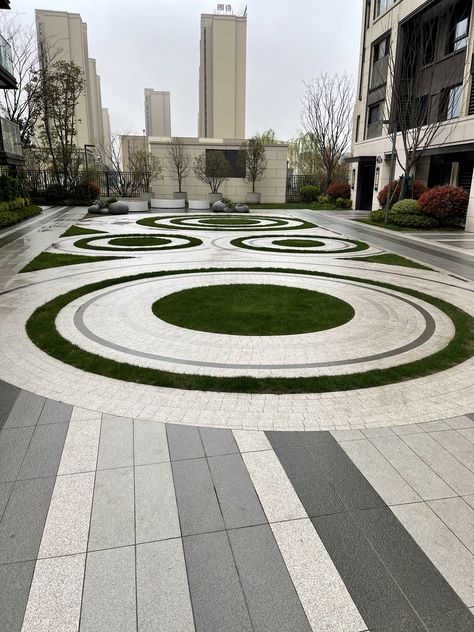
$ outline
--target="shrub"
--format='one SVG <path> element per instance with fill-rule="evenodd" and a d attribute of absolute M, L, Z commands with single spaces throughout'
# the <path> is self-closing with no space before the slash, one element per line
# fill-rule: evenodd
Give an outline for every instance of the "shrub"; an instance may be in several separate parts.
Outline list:
<path fill-rule="evenodd" d="M 18 184 L 16 178 L 6 175 L 2 175 L 0 178 L 0 200 L 8 202 L 14 200 L 18 195 Z"/>
<path fill-rule="evenodd" d="M 301 188 L 300 193 L 301 197 L 304 202 L 315 202 L 320 194 L 320 187 L 312 185 L 307 185 Z"/>
<path fill-rule="evenodd" d="M 332 200 L 336 200 L 339 198 L 350 199 L 351 195 L 351 188 L 350 184 L 346 183 L 334 183 L 329 186 L 326 193 Z"/>
<path fill-rule="evenodd" d="M 448 185 L 434 187 L 420 196 L 419 205 L 422 213 L 434 219 L 440 224 L 462 224 L 465 220 L 469 199 L 469 194 L 461 188 Z"/>
<path fill-rule="evenodd" d="M 226 208 L 228 208 L 234 210 L 235 208 L 235 204 L 231 199 L 224 197 L 221 200 L 221 202 L 225 204 Z"/>
<path fill-rule="evenodd" d="M 100 188 L 93 182 L 86 180 L 82 180 L 74 189 L 71 196 L 75 199 L 83 201 L 88 204 L 92 203 L 100 194 Z"/>
<path fill-rule="evenodd" d="M 381 210 L 375 210 L 371 211 L 369 215 L 369 219 L 374 222 L 381 223 L 383 223 L 385 219 L 385 214 L 384 210 L 380 209 Z"/>
<path fill-rule="evenodd" d="M 389 222 L 401 227 L 423 229 L 428 229 L 436 226 L 439 224 L 433 218 L 419 214 L 413 214 L 405 212 L 397 212 L 392 209 L 389 213 Z"/>
<path fill-rule="evenodd" d="M 323 194 L 319 196 L 318 199 L 319 204 L 325 205 L 326 204 L 331 204 L 332 202 L 331 198 L 327 195 L 325 194 Z"/>
<path fill-rule="evenodd" d="M 15 211 L 11 210 L 4 211 L 0 210 L 0 228 L 4 228 L 16 224 L 24 219 L 28 219 L 37 215 L 41 213 L 41 208 L 37 206 L 30 205 L 28 206 L 24 206 Z"/>
<path fill-rule="evenodd" d="M 397 201 L 392 207 L 392 211 L 402 214 L 420 215 L 420 211 L 418 201 L 413 199 L 406 199 Z"/>
<path fill-rule="evenodd" d="M 16 211 L 24 207 L 28 204 L 28 200 L 25 198 L 17 198 L 13 200 L 8 202 L 0 202 L 0 212 Z"/>
<path fill-rule="evenodd" d="M 335 204 L 336 208 L 345 209 L 352 209 L 352 201 L 351 199 L 341 198 L 337 198 L 335 202 Z"/>
<path fill-rule="evenodd" d="M 64 186 L 60 184 L 55 184 L 48 186 L 44 194 L 44 199 L 49 203 L 54 204 L 63 203 L 66 198 L 70 196 L 68 189 Z"/>
<path fill-rule="evenodd" d="M 407 198 L 418 200 L 422 194 L 427 191 L 427 187 L 417 180 L 409 180 Z M 399 200 L 399 198 L 402 186 L 402 180 L 400 179 L 392 182 L 390 187 L 391 193 L 390 193 L 392 204 Z M 388 189 L 388 184 L 378 193 L 378 200 L 381 207 L 385 207 L 387 199 Z"/>

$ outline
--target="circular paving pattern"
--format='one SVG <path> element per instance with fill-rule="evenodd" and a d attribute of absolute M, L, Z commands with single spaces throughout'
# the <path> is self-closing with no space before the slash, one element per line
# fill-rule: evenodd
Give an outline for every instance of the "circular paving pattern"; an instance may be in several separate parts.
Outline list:
<path fill-rule="evenodd" d="M 111 234 L 107 235 L 92 236 L 80 239 L 74 242 L 75 247 L 87 250 L 100 251 L 122 251 L 141 252 L 165 250 L 173 250 L 198 246 L 202 244 L 201 240 L 195 237 L 172 234 L 128 234 L 118 235 Z"/>
<path fill-rule="evenodd" d="M 162 217 L 160 216 L 140 219 L 137 223 L 144 226 L 163 229 L 175 229 L 184 228 L 192 230 L 225 231 L 259 230 L 282 230 L 292 230 L 316 228 L 316 225 L 301 219 L 270 216 L 260 216 L 256 215 L 248 216 L 243 216 L 231 214 L 226 214 L 212 215 L 208 214 L 202 215 L 188 215 Z"/>
<path fill-rule="evenodd" d="M 354 310 L 349 304 L 333 296 L 310 290 L 280 285 L 246 283 L 205 286 L 188 289 L 170 294 L 156 301 L 152 306 L 153 313 L 163 321 L 176 326 L 194 330 L 232 335 L 251 336 L 272 336 L 298 334 L 324 330 L 346 324 L 354 315 Z"/>
<path fill-rule="evenodd" d="M 299 235 L 256 235 L 240 237 L 232 240 L 230 244 L 236 247 L 267 252 L 295 253 L 330 254 L 343 254 L 365 250 L 369 248 L 368 244 L 343 237 L 336 237 L 313 235 Z M 301 241 L 301 245 L 297 245 L 298 241 Z"/>

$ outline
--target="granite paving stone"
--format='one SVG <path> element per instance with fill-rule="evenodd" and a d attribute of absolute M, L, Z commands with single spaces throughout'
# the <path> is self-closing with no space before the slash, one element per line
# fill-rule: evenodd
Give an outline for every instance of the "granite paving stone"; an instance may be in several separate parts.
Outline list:
<path fill-rule="evenodd" d="M 21 389 L 6 382 L 0 379 L 0 430 L 2 429 L 8 417 L 15 402 L 21 391 Z"/>
<path fill-rule="evenodd" d="M 170 463 L 160 463 L 138 466 L 135 470 L 135 496 L 136 518 L 136 543 L 176 538 L 181 536 L 173 481 Z"/>
<path fill-rule="evenodd" d="M 133 466 L 133 419 L 104 415 L 102 421 L 97 468 L 102 469 L 129 467 Z"/>
<path fill-rule="evenodd" d="M 14 427 L 34 426 L 37 424 L 45 403 L 45 398 L 26 391 L 21 391 L 16 400 L 5 423 L 5 428 Z"/>
<path fill-rule="evenodd" d="M 0 483 L 0 521 L 2 520 L 3 514 L 8 502 L 14 483 L 12 482 L 7 482 L 3 483 Z"/>
<path fill-rule="evenodd" d="M 239 450 L 235 441 L 231 430 L 201 427 L 199 431 L 206 456 L 218 456 L 230 454 L 235 454 L 239 452 Z"/>
<path fill-rule="evenodd" d="M 170 460 L 167 441 L 165 425 L 160 423 L 153 423 L 146 421 L 134 420 L 134 453 L 135 465 L 144 465 L 154 463 L 166 462 Z"/>
<path fill-rule="evenodd" d="M 272 449 L 264 432 L 260 431 L 233 430 L 234 437 L 241 453 L 268 450 Z"/>
<path fill-rule="evenodd" d="M 428 505 L 474 555 L 474 509 L 465 499 L 459 498 L 452 498 L 442 500 L 430 501 Z"/>
<path fill-rule="evenodd" d="M 70 420 L 73 407 L 68 404 L 50 399 L 47 399 L 45 403 L 38 421 L 38 424 L 49 424 L 68 423 Z"/>
<path fill-rule="evenodd" d="M 28 561 L 5 564 L 0 564 L 0 584 L 1 588 L 0 593 L 0 632 L 21 632 L 24 615 L 26 608 L 35 565 L 35 561 Z"/>
<path fill-rule="evenodd" d="M 73 421 L 70 422 L 58 471 L 59 475 L 69 474 L 92 471 L 96 470 L 101 427 L 101 418 Z"/>
<path fill-rule="evenodd" d="M 0 434 L 0 481 L 5 482 L 16 480 L 33 434 L 34 428 L 4 428 Z"/>
<path fill-rule="evenodd" d="M 34 431 L 18 475 L 18 479 L 28 479 L 33 478 L 55 476 L 57 473 L 68 428 L 68 423 L 58 423 L 49 425 L 37 425 Z"/>
<path fill-rule="evenodd" d="M 474 420 L 470 418 L 470 417 L 466 415 L 448 419 L 445 420 L 448 426 L 453 429 L 457 430 L 465 428 L 474 428 Z"/>
<path fill-rule="evenodd" d="M 167 432 L 168 442 L 170 457 L 172 461 L 190 459 L 204 457 L 205 455 L 201 439 L 198 428 L 190 426 L 167 424 L 166 428 Z"/>

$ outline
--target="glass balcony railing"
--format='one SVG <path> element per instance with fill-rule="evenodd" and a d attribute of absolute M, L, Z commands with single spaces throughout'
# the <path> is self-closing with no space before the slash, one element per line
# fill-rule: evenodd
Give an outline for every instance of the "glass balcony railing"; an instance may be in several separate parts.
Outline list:
<path fill-rule="evenodd" d="M 3 146 L 3 151 L 7 154 L 22 156 L 22 150 L 20 132 L 18 125 L 0 116 L 0 125 L 1 139 Z"/>
<path fill-rule="evenodd" d="M 6 41 L 4 37 L 0 35 L 0 65 L 6 70 L 14 77 L 14 71 L 12 57 L 12 52 L 10 44 Z"/>

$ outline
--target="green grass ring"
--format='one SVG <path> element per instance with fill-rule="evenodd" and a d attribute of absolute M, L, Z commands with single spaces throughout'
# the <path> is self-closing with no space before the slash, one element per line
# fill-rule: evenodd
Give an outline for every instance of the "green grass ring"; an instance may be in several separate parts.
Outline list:
<path fill-rule="evenodd" d="M 229 243 L 236 247 L 255 251 L 284 253 L 307 254 L 325 255 L 332 254 L 342 254 L 356 252 L 365 250 L 370 247 L 367 243 L 343 237 L 332 237 L 317 235 L 302 235 L 301 237 L 309 240 L 318 239 L 340 241 L 342 240 L 355 245 L 351 248 L 335 250 L 314 250 L 309 253 L 293 248 L 274 248 L 270 246 L 259 246 L 246 243 L 248 241 L 254 239 L 272 238 L 281 239 L 281 237 L 290 238 L 295 238 L 295 235 L 254 235 L 235 238 Z"/>
<path fill-rule="evenodd" d="M 166 230 L 173 229 L 183 229 L 195 231 L 203 230 L 208 231 L 233 231 L 256 230 L 257 226 L 242 225 L 238 226 L 216 226 L 194 225 L 187 224 L 185 220 L 193 219 L 222 220 L 228 217 L 224 215 L 220 217 L 215 215 L 206 214 L 204 215 L 160 216 L 148 217 L 137 220 L 137 224 L 144 226 Z M 285 218 L 273 216 L 263 216 L 253 215 L 249 217 L 241 218 L 243 220 L 271 220 L 274 222 L 273 226 L 263 226 L 260 230 L 279 230 L 284 229 L 289 230 L 312 229 L 318 226 L 308 221 L 297 218 Z M 298 222 L 294 227 L 288 226 L 289 222 Z M 164 220 L 169 220 L 169 224 L 160 223 Z M 229 219 L 234 219 L 234 216 L 229 216 Z"/>
<path fill-rule="evenodd" d="M 113 252 L 123 251 L 138 252 L 145 252 L 171 250 L 194 247 L 203 244 L 202 240 L 192 236 L 173 234 L 157 234 L 153 235 L 147 234 L 129 234 L 113 235 L 109 233 L 108 236 L 101 235 L 84 238 L 74 242 L 74 246 L 82 249 L 91 250 Z M 130 247 L 119 247 L 113 248 L 106 246 L 91 245 L 92 242 L 106 238 L 113 240 L 120 238 L 128 238 L 159 239 L 161 238 L 169 240 L 179 238 L 187 240 L 185 244 L 175 244 L 158 246 Z"/>

